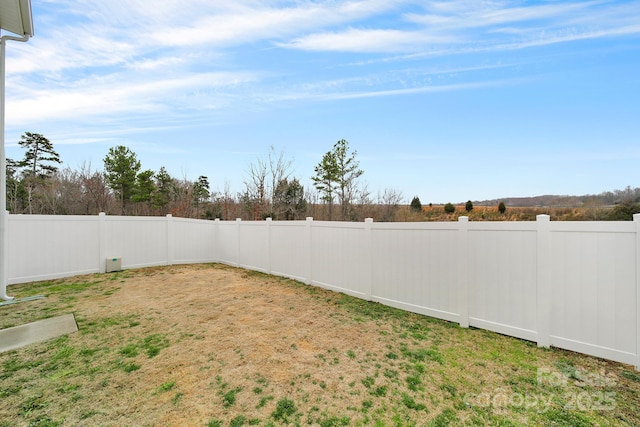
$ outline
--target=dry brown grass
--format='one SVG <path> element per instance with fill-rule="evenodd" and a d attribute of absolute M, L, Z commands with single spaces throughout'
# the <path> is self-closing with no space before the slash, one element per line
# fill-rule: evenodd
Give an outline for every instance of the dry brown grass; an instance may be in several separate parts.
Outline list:
<path fill-rule="evenodd" d="M 47 299 L 0 307 L 0 328 L 74 311 L 81 332 L 0 355 L 0 425 L 113 425 L 204 426 L 275 425 L 527 425 L 592 425 L 640 424 L 639 377 L 631 367 L 563 351 L 538 349 L 534 344 L 484 331 L 460 328 L 453 324 L 396 310 L 284 279 L 219 265 L 202 265 L 153 268 L 9 287 L 19 297 L 45 292 Z M 566 408 L 573 397 L 585 392 L 592 396 L 613 391 L 615 407 L 607 411 L 584 408 Z M 549 406 L 494 402 L 483 404 L 480 398 L 501 396 L 548 397 Z M 576 379 L 586 373 L 613 378 L 611 384 L 585 387 Z M 559 375 L 563 384 L 540 383 L 538 375 L 541 368 Z"/>

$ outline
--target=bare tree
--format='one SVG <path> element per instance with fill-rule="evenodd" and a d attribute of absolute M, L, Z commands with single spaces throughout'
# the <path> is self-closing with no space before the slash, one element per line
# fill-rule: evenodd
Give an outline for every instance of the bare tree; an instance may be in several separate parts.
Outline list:
<path fill-rule="evenodd" d="M 389 222 L 394 221 L 398 208 L 401 203 L 403 198 L 401 192 L 390 188 L 385 188 L 382 194 L 378 194 L 378 204 L 382 207 L 380 221 Z"/>
<path fill-rule="evenodd" d="M 49 179 L 44 182 L 39 188 L 39 199 L 41 203 L 40 210 L 43 213 L 58 215 L 63 214 L 79 214 L 81 202 L 83 197 L 81 181 L 78 172 L 67 167 L 61 170 L 54 172 Z"/>
<path fill-rule="evenodd" d="M 268 210 L 267 195 L 267 182 L 268 170 L 266 162 L 262 158 L 257 158 L 255 163 L 250 164 L 247 173 L 247 179 L 245 179 L 245 191 L 242 196 L 242 200 L 246 210 L 251 215 L 251 219 L 256 220 L 260 219 Z"/>
<path fill-rule="evenodd" d="M 242 202 L 250 216 L 253 220 L 262 219 L 267 216 L 273 216 L 273 204 L 274 194 L 279 184 L 283 181 L 287 181 L 291 174 L 291 170 L 292 160 L 287 158 L 283 152 L 276 153 L 275 148 L 271 145 L 266 161 L 261 158 L 257 158 L 255 162 L 249 165 L 245 182 L 245 190 L 241 195 Z"/>
<path fill-rule="evenodd" d="M 271 179 L 271 186 L 268 190 L 268 197 L 273 202 L 274 195 L 279 184 L 283 181 L 287 181 L 291 174 L 291 168 L 293 161 L 292 159 L 287 159 L 283 151 L 277 154 L 276 154 L 274 146 L 270 146 L 268 157 L 269 167 L 269 172 Z"/>
<path fill-rule="evenodd" d="M 92 170 L 91 163 L 84 163 L 80 166 L 79 175 L 82 191 L 82 205 L 80 214 L 96 214 L 100 212 L 112 213 L 115 209 L 115 201 L 103 173 L 99 171 Z"/>

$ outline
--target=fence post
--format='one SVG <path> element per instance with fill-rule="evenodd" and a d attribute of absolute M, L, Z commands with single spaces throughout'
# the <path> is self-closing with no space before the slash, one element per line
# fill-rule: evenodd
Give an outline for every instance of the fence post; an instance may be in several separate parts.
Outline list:
<path fill-rule="evenodd" d="M 374 220 L 373 218 L 365 218 L 364 229 L 365 234 L 364 241 L 366 249 L 365 259 L 366 277 L 366 300 L 370 301 L 372 300 L 373 278 L 373 261 L 372 238 L 372 228 Z"/>
<path fill-rule="evenodd" d="M 166 215 L 167 225 L 167 260 L 166 265 L 172 265 L 174 257 L 174 229 L 173 222 L 171 213 Z"/>
<path fill-rule="evenodd" d="M 458 219 L 459 235 L 458 242 L 458 246 L 461 250 L 458 259 L 458 276 L 457 274 L 459 294 L 458 295 L 459 321 L 459 325 L 464 328 L 469 328 L 469 254 L 468 256 L 469 249 L 468 235 L 469 217 L 467 216 L 460 216 Z"/>
<path fill-rule="evenodd" d="M 536 288 L 536 313 L 537 345 L 540 347 L 550 347 L 550 326 L 552 302 L 551 281 L 550 220 L 550 215 L 537 215 L 536 218 L 537 231 L 536 235 L 537 239 L 537 253 Z"/>
<path fill-rule="evenodd" d="M 240 239 L 241 239 L 240 232 L 240 228 L 242 220 L 241 218 L 236 218 L 236 261 L 235 266 L 239 268 L 240 266 L 240 253 L 241 248 Z"/>
<path fill-rule="evenodd" d="M 9 233 L 8 235 L 9 223 L 9 211 L 4 210 L 0 212 L 0 237 L 0 243 L 0 300 L 4 299 L 5 300 L 10 301 L 14 299 L 14 297 L 8 296 L 6 289 L 8 282 L 8 269 L 9 263 L 8 259 L 9 247 L 8 241 Z M 0 204 L 4 205 L 4 202 Z M 4 182 L 1 184 L 5 185 Z"/>
<path fill-rule="evenodd" d="M 267 273 L 271 275 L 271 258 L 272 248 L 271 243 L 272 245 L 271 232 L 272 219 L 273 218 L 270 217 L 266 218 L 267 236 L 266 235 L 267 243 L 267 258 L 268 256 L 267 263 Z"/>
<path fill-rule="evenodd" d="M 106 272 L 107 242 L 107 235 L 106 216 L 106 212 L 100 212 L 98 216 L 99 236 L 98 235 L 99 257 L 98 264 L 100 273 L 103 274 Z"/>
<path fill-rule="evenodd" d="M 220 246 L 219 239 L 219 234 L 220 218 L 215 218 L 214 223 L 214 233 L 213 231 L 214 248 L 213 259 L 215 263 L 216 263 L 220 262 L 219 247 Z"/>
<path fill-rule="evenodd" d="M 635 367 L 637 371 L 640 371 L 640 213 L 633 215 L 633 220 L 636 226 L 636 358 Z"/>
<path fill-rule="evenodd" d="M 307 233 L 306 233 L 308 241 L 307 242 L 307 284 L 311 285 L 313 281 L 313 270 L 312 259 L 313 261 L 312 254 L 313 251 L 312 233 L 313 217 L 306 217 L 306 221 Z"/>

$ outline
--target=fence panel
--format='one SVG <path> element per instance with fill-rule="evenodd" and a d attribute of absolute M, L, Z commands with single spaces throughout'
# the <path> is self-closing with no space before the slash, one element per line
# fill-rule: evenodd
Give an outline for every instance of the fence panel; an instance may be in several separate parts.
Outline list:
<path fill-rule="evenodd" d="M 269 227 L 270 221 L 243 221 L 238 231 L 239 247 L 239 258 L 238 263 L 240 267 L 268 273 L 270 269 L 270 242 Z"/>
<path fill-rule="evenodd" d="M 167 217 L 142 217 L 106 216 L 106 254 L 107 258 L 122 257 L 122 268 L 135 268 L 169 264 L 168 233 Z"/>
<path fill-rule="evenodd" d="M 313 222 L 311 233 L 311 260 L 313 271 L 312 284 L 325 288 L 342 292 L 367 299 L 371 292 L 370 275 L 370 248 L 366 246 L 365 232 L 365 225 L 361 223 Z"/>
<path fill-rule="evenodd" d="M 459 322 L 458 287 L 457 279 L 458 259 L 458 252 L 464 248 L 458 248 L 458 223 L 374 223 L 372 229 L 372 299 L 388 305 L 455 322 Z"/>
<path fill-rule="evenodd" d="M 536 222 L 528 223 L 470 223 L 468 235 L 468 261 L 469 321 L 470 325 L 530 340 L 536 341 L 536 288 L 537 284 L 536 243 Z"/>
<path fill-rule="evenodd" d="M 9 222 L 7 236 L 9 250 L 7 256 L 7 283 L 11 284 L 65 277 L 83 274 L 96 273 L 100 271 L 99 256 L 99 224 L 98 217 L 78 216 L 13 215 L 8 215 Z"/>
<path fill-rule="evenodd" d="M 550 326 L 551 344 L 555 346 L 627 363 L 636 363 L 638 350 L 636 318 L 638 314 L 636 280 L 636 232 L 634 223 L 552 223 L 551 233 L 553 290 Z"/>
<path fill-rule="evenodd" d="M 239 246 L 239 226 L 237 222 L 233 221 L 215 221 L 216 233 L 217 233 L 216 246 L 217 260 L 222 263 L 235 266 L 239 266 Z"/>
<path fill-rule="evenodd" d="M 171 245 L 173 252 L 170 262 L 172 264 L 203 263 L 213 262 L 216 260 L 215 255 L 215 230 L 213 222 L 181 218 L 172 218 L 173 231 L 172 241 Z"/>
<path fill-rule="evenodd" d="M 272 222 L 270 230 L 271 231 L 270 268 L 272 274 L 278 275 L 295 279 L 308 284 L 312 276 L 310 260 L 311 245 L 310 241 L 311 219 L 307 221 L 276 221 Z"/>

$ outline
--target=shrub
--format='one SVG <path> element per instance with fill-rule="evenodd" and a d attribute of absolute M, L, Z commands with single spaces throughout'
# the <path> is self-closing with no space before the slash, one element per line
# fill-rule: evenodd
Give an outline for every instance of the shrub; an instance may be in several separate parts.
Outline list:
<path fill-rule="evenodd" d="M 498 206 L 498 211 L 502 214 L 504 214 L 506 211 L 506 204 L 505 206 L 504 202 L 500 202 Z"/>
<path fill-rule="evenodd" d="M 465 205 L 465 209 L 467 212 L 471 212 L 473 209 L 473 204 L 470 200 L 468 201 L 467 201 Z"/>
<path fill-rule="evenodd" d="M 617 221 L 629 221 L 633 220 L 633 215 L 640 212 L 640 203 L 635 203 L 631 201 L 626 201 L 615 206 L 609 213 L 607 217 L 608 220 Z"/>
<path fill-rule="evenodd" d="M 452 203 L 448 203 L 444 205 L 444 211 L 449 214 L 454 213 L 456 208 L 455 207 Z"/>

